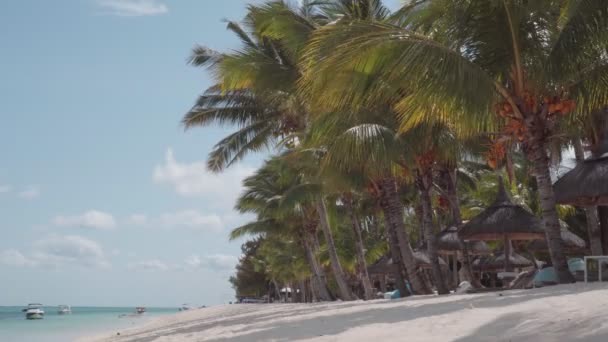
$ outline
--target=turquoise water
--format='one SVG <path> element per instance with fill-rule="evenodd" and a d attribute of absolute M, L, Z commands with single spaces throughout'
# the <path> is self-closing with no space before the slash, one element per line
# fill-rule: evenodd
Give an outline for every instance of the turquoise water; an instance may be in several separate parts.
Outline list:
<path fill-rule="evenodd" d="M 146 313 L 142 315 L 131 315 L 134 311 L 134 307 L 72 307 L 72 315 L 57 315 L 57 307 L 49 306 L 44 307 L 45 315 L 43 320 L 26 320 L 24 315 L 21 311 L 23 307 L 0 307 L 0 342 L 28 342 L 32 341 L 49 342 L 72 341 L 84 336 L 97 335 L 101 333 L 111 333 L 140 324 L 151 318 L 178 312 L 177 308 L 147 308 Z M 118 317 L 121 315 L 129 316 Z"/>

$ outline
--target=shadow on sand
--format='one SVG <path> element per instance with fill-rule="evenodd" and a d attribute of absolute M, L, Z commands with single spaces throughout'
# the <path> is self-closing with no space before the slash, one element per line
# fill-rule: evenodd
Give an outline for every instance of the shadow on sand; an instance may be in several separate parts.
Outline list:
<path fill-rule="evenodd" d="M 418 297 L 382 302 L 374 302 L 370 308 L 366 308 L 367 303 L 344 303 L 336 305 L 326 305 L 313 304 L 300 310 L 282 310 L 277 305 L 277 312 L 268 312 L 248 317 L 244 326 L 243 317 L 238 317 L 191 324 L 188 328 L 176 326 L 170 331 L 160 332 L 144 337 L 131 339 L 128 341 L 147 342 L 162 336 L 180 335 L 185 336 L 203 332 L 208 329 L 216 329 L 224 327 L 231 333 L 229 338 L 206 339 L 206 341 L 236 341 L 240 342 L 261 341 L 288 341 L 340 334 L 354 327 L 363 327 L 369 325 L 398 323 L 420 318 L 446 314 L 469 308 L 488 308 L 509 306 L 531 300 L 567 295 L 603 289 L 596 287 L 585 288 L 570 286 L 560 286 L 526 291 L 516 291 L 447 297 L 441 302 L 429 303 L 428 298 Z M 603 317 L 597 317 L 592 320 L 576 322 L 574 329 L 569 323 L 567 328 L 551 330 L 560 332 L 554 336 L 538 336 L 542 329 L 533 319 L 516 314 L 505 314 L 497 319 L 480 327 L 470 335 L 456 340 L 460 342 L 511 341 L 507 339 L 501 339 L 501 336 L 514 336 L 510 340 L 519 342 L 526 341 L 608 341 L 608 334 L 600 335 L 598 328 L 606 324 Z M 298 319 L 297 316 L 336 310 L 327 316 Z M 347 312 L 343 309 L 362 306 L 358 312 Z M 294 316 L 293 320 L 282 320 L 273 322 L 273 318 L 284 318 Z M 415 337 L 409 336 L 409 341 L 415 341 Z M 593 334 L 594 328 L 597 333 Z"/>

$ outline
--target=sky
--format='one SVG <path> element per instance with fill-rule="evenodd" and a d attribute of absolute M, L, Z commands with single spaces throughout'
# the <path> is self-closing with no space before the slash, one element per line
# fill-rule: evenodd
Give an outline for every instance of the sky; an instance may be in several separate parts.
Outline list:
<path fill-rule="evenodd" d="M 225 29 L 224 19 L 239 20 L 244 16 L 246 0 L 3 0 L 0 5 L 0 206 L 0 305 L 22 305 L 30 303 L 113 306 L 143 305 L 176 307 L 183 303 L 213 305 L 233 300 L 234 293 L 227 281 L 239 257 L 241 241 L 228 242 L 228 231 L 250 219 L 233 212 L 234 201 L 241 190 L 240 182 L 261 164 L 266 154 L 253 155 L 221 174 L 211 174 L 205 168 L 205 159 L 214 143 L 230 132 L 229 128 L 212 127 L 184 132 L 179 120 L 211 81 L 206 71 L 188 66 L 186 61 L 192 46 L 199 44 L 221 51 L 238 48 L 238 40 Z M 387 3 L 394 8 L 399 0 L 392 0 Z"/>

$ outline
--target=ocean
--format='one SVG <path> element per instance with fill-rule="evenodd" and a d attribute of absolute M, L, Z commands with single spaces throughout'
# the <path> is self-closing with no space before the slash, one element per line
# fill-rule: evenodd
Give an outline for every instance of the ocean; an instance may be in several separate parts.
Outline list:
<path fill-rule="evenodd" d="M 45 315 L 43 320 L 26 320 L 23 312 L 21 310 L 25 307 L 7 306 L 0 306 L 0 341 L 5 342 L 58 342 L 73 341 L 84 336 L 93 336 L 105 333 L 113 333 L 145 322 L 152 318 L 178 312 L 178 308 L 146 308 L 146 312 L 142 315 L 132 315 L 136 309 L 132 307 L 72 307 L 72 314 L 62 315 L 57 314 L 57 306 L 44 306 Z"/>

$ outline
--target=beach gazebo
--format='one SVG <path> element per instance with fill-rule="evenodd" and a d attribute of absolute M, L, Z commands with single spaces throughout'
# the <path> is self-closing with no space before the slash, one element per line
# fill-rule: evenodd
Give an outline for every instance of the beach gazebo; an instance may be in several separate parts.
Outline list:
<path fill-rule="evenodd" d="M 577 164 L 573 169 L 562 176 L 553 185 L 557 203 L 579 206 L 595 206 L 597 205 L 608 206 L 608 139 L 607 137 L 594 153 L 593 157 L 587 159 Z"/>
<path fill-rule="evenodd" d="M 451 226 L 445 229 L 444 229 L 436 235 L 437 247 L 439 253 L 446 256 L 448 263 L 451 256 L 452 260 L 453 279 L 456 285 L 458 285 L 458 269 L 457 271 L 458 256 L 463 254 L 465 244 L 459 236 L 458 233 L 458 228 L 455 226 Z M 491 251 L 487 244 L 483 241 L 467 241 L 466 245 L 469 255 L 484 255 L 491 254 Z"/>
<path fill-rule="evenodd" d="M 511 245 L 510 241 L 519 240 L 526 240 L 545 239 L 545 233 L 540 219 L 519 205 L 514 204 L 511 200 L 505 189 L 502 178 L 503 177 L 499 177 L 498 192 L 495 201 L 487 208 L 478 215 L 462 226 L 458 233 L 463 240 L 468 241 L 503 240 L 504 252 L 507 256 L 511 254 Z M 512 271 L 511 258 L 503 258 L 504 263 L 503 267 L 505 271 Z"/>

